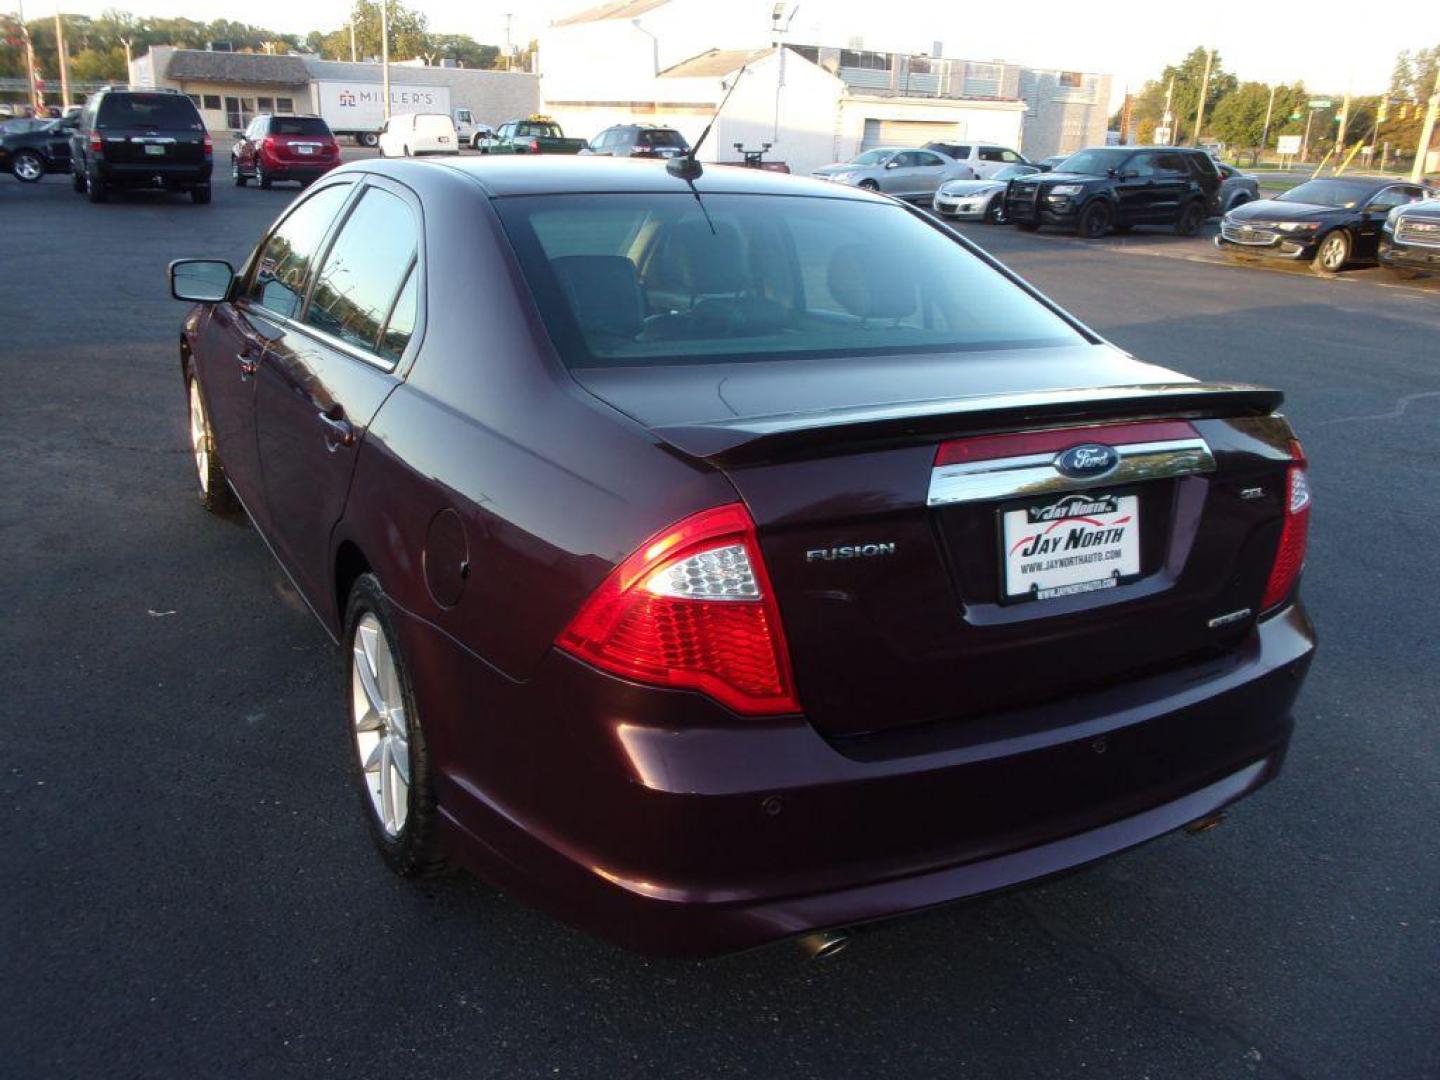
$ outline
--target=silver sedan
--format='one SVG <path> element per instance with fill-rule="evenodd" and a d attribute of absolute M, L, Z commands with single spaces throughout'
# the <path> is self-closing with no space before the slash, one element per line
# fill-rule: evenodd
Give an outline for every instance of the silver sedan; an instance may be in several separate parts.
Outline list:
<path fill-rule="evenodd" d="M 943 216 L 967 219 L 982 219 L 991 223 L 1002 223 L 1004 219 L 1004 195 L 1010 179 L 1041 172 L 1038 167 L 1026 165 L 1009 165 L 997 171 L 990 179 L 958 180 L 943 183 L 937 191 L 932 202 L 933 209 Z"/>
<path fill-rule="evenodd" d="M 970 167 L 936 151 L 929 150 L 888 147 L 866 151 L 849 162 L 825 166 L 811 173 L 816 178 L 878 191 L 901 198 L 930 198 L 943 182 L 958 179 L 973 179 L 974 173 Z"/>
<path fill-rule="evenodd" d="M 1260 198 L 1258 177 L 1252 174 L 1243 173 L 1233 166 L 1217 161 L 1216 166 L 1221 178 L 1221 185 L 1218 200 L 1221 216 L 1236 207 Z"/>

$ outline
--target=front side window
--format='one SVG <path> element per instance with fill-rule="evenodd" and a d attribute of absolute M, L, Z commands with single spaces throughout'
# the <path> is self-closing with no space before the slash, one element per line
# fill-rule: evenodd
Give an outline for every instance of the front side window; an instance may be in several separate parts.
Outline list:
<path fill-rule="evenodd" d="M 980 160 L 988 162 L 1001 162 L 1005 160 L 1001 150 L 994 147 L 982 147 L 979 152 L 979 156 Z"/>
<path fill-rule="evenodd" d="M 344 223 L 318 275 L 304 322 L 358 348 L 373 352 L 380 348 L 379 336 L 414 259 L 418 245 L 418 235 L 413 214 L 402 199 L 381 189 L 368 188 Z"/>
<path fill-rule="evenodd" d="M 1155 155 L 1149 154 L 1138 154 L 1125 163 L 1124 173 L 1139 177 L 1151 177 L 1157 174 L 1157 159 Z"/>
<path fill-rule="evenodd" d="M 336 184 L 320 190 L 299 205 L 289 214 L 265 243 L 256 260 L 245 294 L 246 298 L 278 315 L 290 318 L 298 317 L 314 263 L 319 254 L 319 248 L 335 216 L 351 192 L 350 184 Z"/>
<path fill-rule="evenodd" d="M 895 155 L 895 151 L 878 149 L 865 152 L 852 159 L 850 164 L 860 166 L 877 166 L 882 165 Z"/>
<path fill-rule="evenodd" d="M 1086 339 L 1065 320 L 948 235 L 897 206 L 860 200 L 759 195 L 686 195 L 660 193 L 514 197 L 494 202 L 552 339 L 565 361 L 573 367 L 772 361 L 794 358 L 1006 350 L 1083 343 Z"/>

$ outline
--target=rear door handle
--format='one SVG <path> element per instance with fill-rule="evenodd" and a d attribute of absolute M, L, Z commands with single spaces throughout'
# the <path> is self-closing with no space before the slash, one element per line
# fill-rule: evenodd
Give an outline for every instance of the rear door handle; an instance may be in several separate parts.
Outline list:
<path fill-rule="evenodd" d="M 327 429 L 325 437 L 327 447 L 333 451 L 341 447 L 348 447 L 354 444 L 354 427 L 342 417 L 333 417 L 324 412 L 318 412 L 318 417 Z"/>
<path fill-rule="evenodd" d="M 243 349 L 234 357 L 239 365 L 242 381 L 254 375 L 258 369 L 259 360 L 258 356 L 252 356 L 247 349 Z"/>

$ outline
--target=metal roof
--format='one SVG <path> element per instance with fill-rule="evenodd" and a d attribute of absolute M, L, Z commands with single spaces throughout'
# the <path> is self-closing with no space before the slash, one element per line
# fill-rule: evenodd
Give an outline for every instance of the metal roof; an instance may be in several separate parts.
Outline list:
<path fill-rule="evenodd" d="M 170 56 L 164 75 L 171 80 L 197 80 L 222 83 L 259 84 L 293 87 L 306 85 L 310 80 L 310 74 L 303 59 L 295 56 L 189 50 L 177 50 Z"/>
<path fill-rule="evenodd" d="M 774 49 L 766 48 L 757 50 L 730 50 L 712 49 L 683 61 L 659 73 L 660 78 L 722 77 L 731 74 L 745 64 L 753 62 L 771 53 Z"/>
<path fill-rule="evenodd" d="M 626 19 L 634 18 L 665 5 L 670 0 L 613 0 L 554 21 L 552 26 L 568 26 L 600 21 Z"/>

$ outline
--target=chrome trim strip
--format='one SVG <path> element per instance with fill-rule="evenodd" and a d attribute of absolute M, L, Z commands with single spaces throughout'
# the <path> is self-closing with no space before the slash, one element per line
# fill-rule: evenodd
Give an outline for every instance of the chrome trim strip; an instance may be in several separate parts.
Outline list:
<path fill-rule="evenodd" d="M 1058 493 L 1213 472 L 1216 461 L 1202 438 L 1116 445 L 1121 460 L 1115 469 L 1099 477 L 1073 478 L 1062 474 L 1053 466 L 1058 454 L 1038 454 L 933 468 L 926 505 L 933 507 Z"/>

